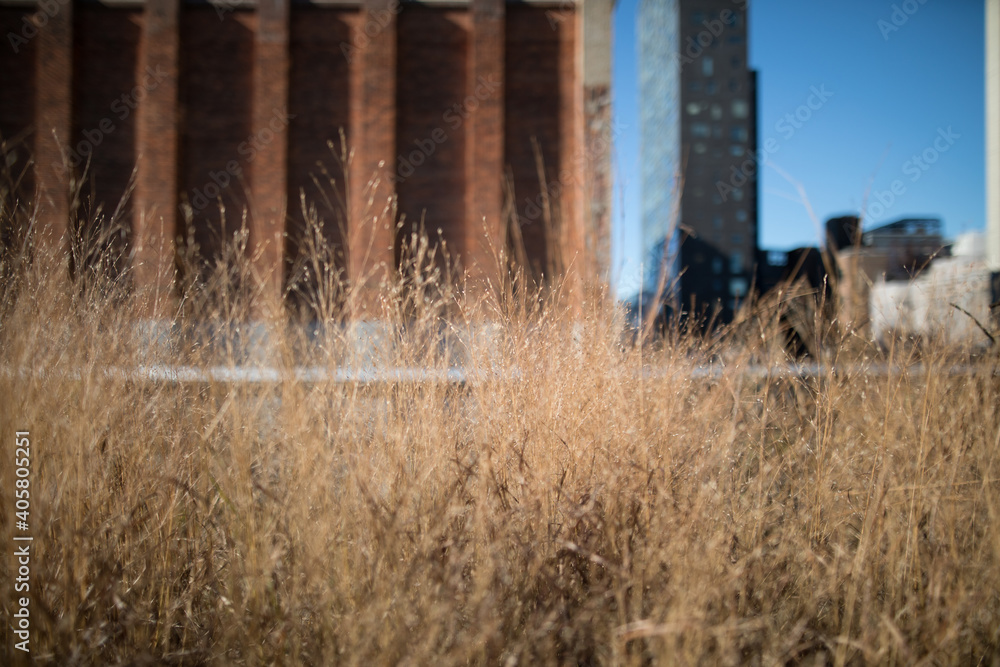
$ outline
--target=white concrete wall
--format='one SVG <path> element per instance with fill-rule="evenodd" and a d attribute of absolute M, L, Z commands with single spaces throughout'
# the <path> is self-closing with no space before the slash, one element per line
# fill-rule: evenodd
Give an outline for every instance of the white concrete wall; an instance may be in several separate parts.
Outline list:
<path fill-rule="evenodd" d="M 986 140 L 987 252 L 987 266 L 993 271 L 1000 271 L 1000 0 L 986 0 L 985 39 Z"/>
<path fill-rule="evenodd" d="M 984 260 L 982 239 L 981 235 L 974 233 L 956 242 L 956 248 L 969 254 L 935 260 L 918 278 L 908 281 L 877 281 L 872 288 L 869 301 L 872 334 L 877 340 L 884 341 L 890 333 L 936 337 L 952 342 L 984 342 L 988 339 L 971 318 L 950 305 L 954 304 L 969 312 L 985 326 L 989 327 L 990 273 Z"/>

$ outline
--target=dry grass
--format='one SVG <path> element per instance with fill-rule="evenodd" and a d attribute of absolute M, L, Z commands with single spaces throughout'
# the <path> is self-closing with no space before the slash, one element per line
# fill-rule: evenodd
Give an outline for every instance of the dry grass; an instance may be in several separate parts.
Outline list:
<path fill-rule="evenodd" d="M 762 304 L 723 334 L 709 337 L 673 332 L 657 345 L 623 344 L 621 312 L 601 298 L 575 310 L 562 303 L 558 286 L 539 293 L 512 283 L 486 298 L 466 299 L 418 238 L 408 266 L 384 292 L 382 322 L 376 331 L 345 322 L 308 329 L 277 320 L 248 326 L 231 278 L 240 262 L 186 295 L 170 337 L 155 338 L 138 325 L 126 278 L 66 281 L 43 260 L 6 253 L 0 319 L 0 428 L 8 448 L 2 471 L 0 534 L 13 545 L 13 431 L 30 428 L 32 439 L 32 658 L 53 664 L 563 664 L 988 663 L 1000 660 L 1000 387 L 995 354 L 971 358 L 951 348 L 872 351 L 855 336 L 821 336 L 830 369 L 807 378 L 747 374 L 748 365 L 785 363 L 779 305 Z M 259 383 L 150 381 L 130 369 L 178 363 L 201 369 L 236 364 L 362 370 L 465 367 L 467 383 L 390 381 L 369 383 L 285 378 Z M 334 312 L 350 289 L 332 285 L 311 297 L 319 312 Z M 10 627 L 4 629 L 3 663 L 16 659 Z M 0 558 L 0 580 L 12 582 L 14 561 Z M 707 378 L 692 371 L 710 359 L 722 364 Z M 14 598 L 8 585 L 0 603 L 9 618 Z"/>

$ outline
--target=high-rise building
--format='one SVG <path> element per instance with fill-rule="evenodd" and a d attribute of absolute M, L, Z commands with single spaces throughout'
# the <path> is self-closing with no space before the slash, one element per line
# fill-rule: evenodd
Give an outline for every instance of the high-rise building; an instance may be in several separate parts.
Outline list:
<path fill-rule="evenodd" d="M 730 0 L 644 0 L 639 11 L 641 109 L 643 142 L 643 224 L 647 257 L 660 254 L 669 278 L 666 292 L 683 311 L 699 313 L 718 309 L 721 320 L 729 319 L 751 288 L 758 247 L 757 224 L 756 74 L 747 67 L 747 4 Z M 655 284 L 652 271 L 646 281 Z"/>
<path fill-rule="evenodd" d="M 645 303 L 657 290 L 657 283 L 665 277 L 671 278 L 676 275 L 675 246 L 672 241 L 675 236 L 678 181 L 680 171 L 680 65 L 677 46 L 680 41 L 678 0 L 642 0 L 638 14 L 640 113 L 642 143 L 641 176 L 642 200 L 643 254 L 644 267 L 641 302 Z M 672 289 L 674 285 L 669 283 L 658 287 Z"/>

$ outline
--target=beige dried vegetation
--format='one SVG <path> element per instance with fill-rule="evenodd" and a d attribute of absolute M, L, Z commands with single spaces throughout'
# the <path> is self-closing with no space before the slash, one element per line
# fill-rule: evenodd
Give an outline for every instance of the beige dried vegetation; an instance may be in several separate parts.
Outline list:
<path fill-rule="evenodd" d="M 36 249 L 30 258 L 17 246 L 5 250 L 0 320 L 0 432 L 7 443 L 0 496 L 0 536 L 13 544 L 13 432 L 31 431 L 32 659 L 47 664 L 492 664 L 995 664 L 1000 654 L 1000 387 L 995 354 L 924 344 L 876 351 L 854 334 L 812 321 L 825 363 L 816 375 L 750 372 L 788 364 L 783 348 L 788 300 L 754 304 L 726 331 L 709 335 L 677 330 L 639 346 L 623 336 L 624 316 L 609 299 L 591 298 L 580 308 L 569 308 L 557 284 L 537 289 L 516 276 L 484 297 L 467 298 L 418 236 L 403 270 L 384 288 L 377 330 L 329 317 L 315 328 L 284 317 L 248 324 L 239 293 L 240 255 L 202 284 L 187 286 L 170 335 L 159 339 L 140 327 L 126 272 L 108 280 L 100 270 L 66 278 Z M 328 274 L 306 301 L 319 313 L 336 313 L 351 290 Z M 214 370 L 265 367 L 279 372 L 261 381 L 212 375 Z M 180 365 L 201 374 L 157 380 L 156 368 Z M 6 621 L 2 662 L 17 658 Z M 0 558 L 0 581 L 12 582 L 14 561 Z M 9 620 L 14 597 L 8 584 L 0 602 Z M 461 365 L 464 383 L 438 377 Z M 420 369 L 424 378 L 393 374 L 395 369 Z"/>

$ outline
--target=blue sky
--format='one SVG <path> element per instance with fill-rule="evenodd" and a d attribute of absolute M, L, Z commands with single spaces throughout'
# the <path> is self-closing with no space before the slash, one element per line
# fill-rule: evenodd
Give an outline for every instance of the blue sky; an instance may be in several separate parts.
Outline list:
<path fill-rule="evenodd" d="M 866 227 L 917 214 L 942 218 L 948 236 L 985 227 L 984 140 L 984 10 L 983 0 L 844 0 L 834 3 L 815 0 L 753 0 L 750 4 L 749 61 L 758 72 L 758 120 L 759 146 L 772 137 L 778 148 L 760 175 L 760 243 L 763 248 L 783 249 L 817 244 L 817 231 L 793 181 L 799 183 L 820 222 L 834 215 L 861 211 L 863 203 L 872 216 Z M 619 296 L 635 292 L 640 261 L 640 149 L 635 26 L 638 0 L 618 0 L 614 20 L 614 113 L 622 131 L 616 147 L 613 248 Z M 814 86 L 830 94 L 827 100 L 793 131 L 783 119 L 806 102 Z"/>

